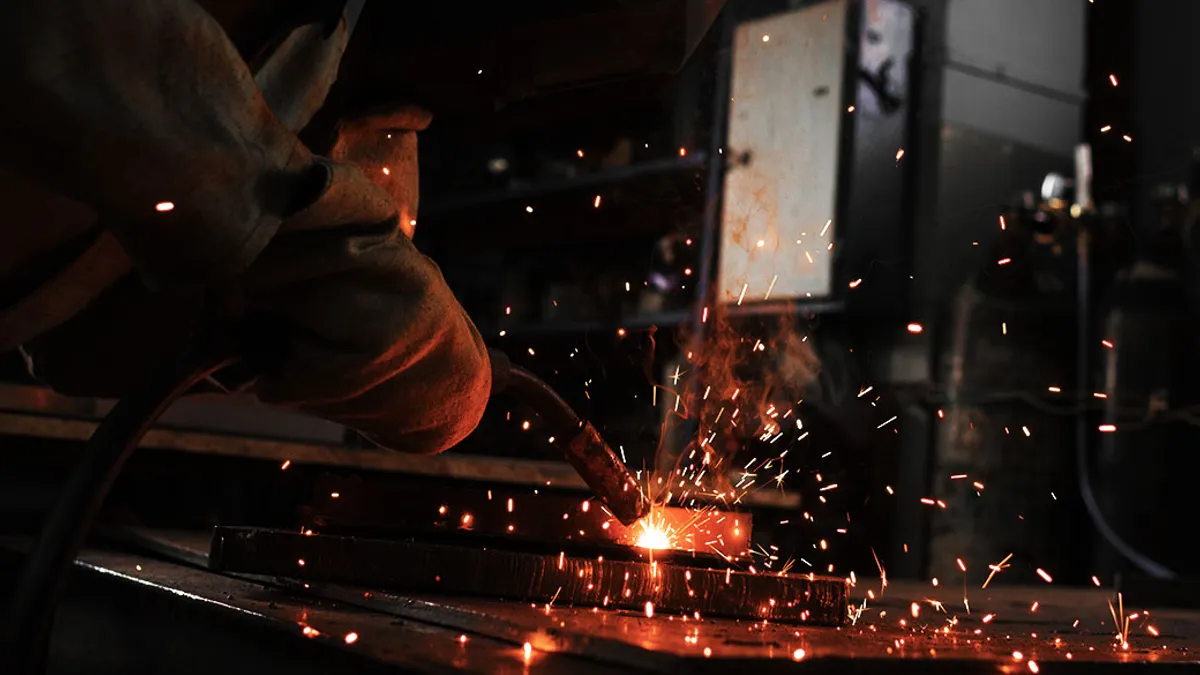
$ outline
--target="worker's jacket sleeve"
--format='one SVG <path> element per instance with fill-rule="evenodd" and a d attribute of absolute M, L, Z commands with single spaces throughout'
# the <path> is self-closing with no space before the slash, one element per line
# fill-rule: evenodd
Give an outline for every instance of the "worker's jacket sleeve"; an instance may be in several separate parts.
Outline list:
<path fill-rule="evenodd" d="M 288 333 L 280 348 L 286 349 L 283 366 L 260 379 L 255 390 L 263 401 L 292 407 L 357 428 L 387 447 L 414 452 L 439 452 L 459 441 L 478 424 L 489 395 L 491 371 L 483 340 L 447 286 L 436 264 L 418 252 L 399 228 L 397 207 L 391 196 L 350 165 L 335 164 L 331 185 L 317 203 L 285 221 L 281 231 L 249 270 L 243 282 L 249 305 L 281 319 Z"/>
<path fill-rule="evenodd" d="M 398 229 L 400 210 L 392 197 L 350 166 L 319 161 L 268 110 L 253 78 L 217 23 L 190 0 L 2 0 L 0 4 L 0 64 L 14 64 L 0 81 L 0 162 L 95 209 L 103 226 L 115 233 L 141 278 L 119 282 L 73 318 L 27 343 L 39 375 L 61 390 L 78 394 L 122 394 L 161 357 L 177 350 L 198 313 L 196 286 L 218 283 L 244 301 L 247 312 L 279 318 L 278 357 L 256 386 L 262 400 L 302 410 L 358 429 L 385 445 L 415 452 L 440 452 L 476 426 L 488 395 L 490 372 L 481 339 L 433 264 Z"/>
<path fill-rule="evenodd" d="M 115 234 L 142 274 L 160 283 L 205 283 L 235 276 L 266 246 L 282 217 L 302 203 L 315 166 L 310 152 L 271 114 L 249 70 L 216 21 L 192 0 L 5 0 L 0 3 L 0 101 L 0 161 L 62 193 L 92 207 Z"/>

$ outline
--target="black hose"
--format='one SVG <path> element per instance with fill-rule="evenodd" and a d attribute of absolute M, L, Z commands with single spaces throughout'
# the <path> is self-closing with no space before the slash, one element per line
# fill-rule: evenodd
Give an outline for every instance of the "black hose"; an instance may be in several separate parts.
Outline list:
<path fill-rule="evenodd" d="M 43 670 L 56 607 L 63 594 L 75 560 L 113 484 L 138 443 L 159 416 L 180 396 L 202 379 L 236 360 L 233 349 L 222 342 L 201 338 L 189 349 L 154 371 L 145 385 L 119 401 L 93 432 L 86 444 L 81 461 L 68 480 L 54 509 L 45 522 L 40 538 L 27 559 L 10 604 L 0 643 L 0 673 L 33 675 Z"/>
<path fill-rule="evenodd" d="M 508 389 L 516 392 L 537 411 L 538 415 L 543 418 L 554 434 L 565 436 L 577 433 L 583 423 L 567 403 L 546 383 L 526 369 L 510 364 L 505 385 Z"/>

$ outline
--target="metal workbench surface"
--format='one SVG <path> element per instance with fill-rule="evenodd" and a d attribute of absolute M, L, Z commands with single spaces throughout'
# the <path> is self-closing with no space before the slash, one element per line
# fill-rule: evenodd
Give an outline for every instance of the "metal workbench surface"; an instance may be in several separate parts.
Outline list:
<path fill-rule="evenodd" d="M 995 672 L 1200 671 L 1194 651 L 1200 644 L 1200 612 L 1140 608 L 1135 598 L 1125 598 L 1125 615 L 1131 615 L 1125 649 L 1117 643 L 1108 601 L 1116 597 L 1104 589 L 1071 589 L 1054 586 L 967 588 L 971 613 L 962 605 L 963 587 L 892 582 L 854 621 L 838 629 L 672 615 L 621 612 L 480 599 L 398 595 L 378 590 L 218 575 L 201 568 L 207 544 L 204 534 L 153 534 L 154 538 L 175 560 L 144 554 L 89 550 L 78 563 L 85 588 L 104 586 L 115 597 L 147 596 L 171 604 L 139 649 L 162 659 L 156 667 L 184 673 L 170 658 L 187 659 L 191 615 L 204 614 L 215 627 L 250 640 L 242 656 L 221 663 L 210 637 L 194 647 L 215 667 L 242 673 L 251 661 L 282 667 L 299 658 L 299 672 L 326 672 L 332 668 L 376 668 L 400 672 L 599 673 L 638 671 L 664 673 L 722 672 L 751 668 L 759 672 Z M 77 653 L 89 641 L 65 637 L 55 643 Z M 860 602 L 870 583 L 860 579 L 853 592 Z M 152 640 L 167 641 L 176 646 L 165 652 Z M 97 613 L 104 603 L 94 598 L 89 612 Z M 97 624 L 101 635 L 120 629 Z M 155 604 L 145 598 L 132 604 L 139 607 Z M 61 616 L 73 617 L 72 602 Z"/>

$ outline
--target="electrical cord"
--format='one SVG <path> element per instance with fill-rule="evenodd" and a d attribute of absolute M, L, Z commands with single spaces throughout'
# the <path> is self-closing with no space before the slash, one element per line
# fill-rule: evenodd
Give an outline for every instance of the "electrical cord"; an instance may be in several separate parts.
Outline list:
<path fill-rule="evenodd" d="M 81 461 L 69 478 L 55 507 L 45 522 L 39 539 L 27 558 L 9 605 L 4 629 L 0 639 L 0 672 L 33 675 L 44 670 L 56 607 L 64 592 L 76 557 L 81 549 L 108 493 L 134 449 L 158 417 L 180 396 L 214 372 L 236 361 L 236 351 L 226 342 L 201 334 L 188 349 L 153 371 L 146 384 L 120 400 L 96 428 L 85 445 Z"/>

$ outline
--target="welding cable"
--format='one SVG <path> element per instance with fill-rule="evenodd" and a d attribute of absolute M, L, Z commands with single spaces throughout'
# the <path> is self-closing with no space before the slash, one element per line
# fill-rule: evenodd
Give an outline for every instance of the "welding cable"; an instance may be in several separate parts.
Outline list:
<path fill-rule="evenodd" d="M 505 382 L 507 389 L 517 392 L 546 422 L 549 428 L 558 434 L 575 434 L 583 426 L 583 422 L 564 399 L 546 383 L 529 371 L 519 366 L 510 365 Z"/>
<path fill-rule="evenodd" d="M 155 421 L 176 399 L 212 373 L 236 361 L 235 352 L 226 342 L 200 337 L 193 342 L 193 346 L 152 372 L 145 385 L 121 399 L 96 428 L 85 445 L 81 461 L 66 483 L 57 503 L 45 522 L 39 539 L 27 558 L 8 608 L 8 614 L 0 643 L 0 672 L 17 674 L 42 672 L 47 655 L 56 607 L 64 592 L 76 558 L 110 490 L 132 452 Z"/>
<path fill-rule="evenodd" d="M 1140 552 L 1127 543 L 1111 526 L 1106 520 L 1096 499 L 1091 485 L 1086 441 L 1077 441 L 1076 446 L 1076 461 L 1080 491 L 1087 513 L 1100 534 L 1111 546 L 1143 572 L 1156 579 L 1169 580 L 1179 578 L 1177 573 Z"/>

